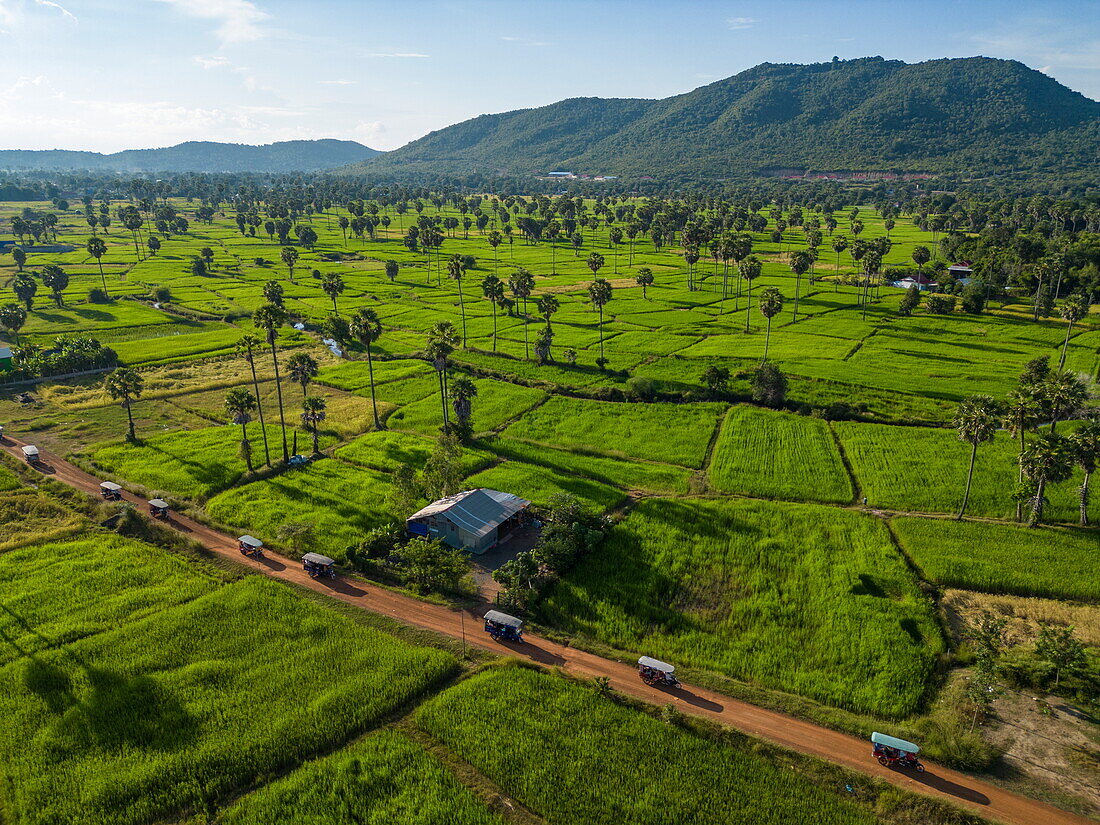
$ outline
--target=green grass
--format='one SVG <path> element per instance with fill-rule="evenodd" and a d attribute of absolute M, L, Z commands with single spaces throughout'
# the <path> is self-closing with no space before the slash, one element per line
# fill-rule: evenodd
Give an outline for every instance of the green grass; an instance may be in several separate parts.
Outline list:
<path fill-rule="evenodd" d="M 957 513 L 963 498 L 971 448 L 959 439 L 954 429 L 896 426 L 837 422 L 834 426 L 860 487 L 870 506 L 897 510 L 936 513 Z M 1017 481 L 1019 444 L 1004 432 L 999 432 L 992 441 L 979 446 L 968 510 L 968 514 L 1001 518 L 1013 516 L 1015 509 L 1012 494 Z M 1055 521 L 1077 522 L 1079 515 L 1077 489 L 1081 479 L 1080 470 L 1075 470 L 1072 480 L 1048 487 L 1046 517 Z M 1094 500 L 1089 508 L 1093 518 L 1100 518 L 1100 500 Z"/>
<path fill-rule="evenodd" d="M 774 412 L 754 407 L 738 406 L 731 409 L 724 422 L 709 467 L 710 480 L 719 491 L 778 499 L 847 503 L 852 500 L 853 492 L 850 479 L 827 423 L 819 419 Z"/>
<path fill-rule="evenodd" d="M 0 669 L 0 758 L 4 779 L 0 792 L 5 818 L 22 825 L 136 823 L 174 818 L 186 808 L 206 810 L 215 801 L 366 730 L 388 712 L 415 697 L 454 669 L 454 659 L 440 651 L 410 646 L 307 601 L 281 585 L 256 576 L 109 633 L 103 633 Z"/>
<path fill-rule="evenodd" d="M 504 820 L 492 813 L 435 757 L 403 734 L 382 730 L 331 756 L 308 763 L 290 774 L 245 797 L 224 812 L 217 821 L 222 825 L 343 825 L 354 822 L 358 825 L 442 825 L 503 825 Z"/>
<path fill-rule="evenodd" d="M 111 630 L 212 591 L 218 584 L 217 580 L 167 551 L 105 532 L 67 541 L 29 545 L 0 555 L 0 664 L 47 649 L 69 644 L 78 639 Z"/>
<path fill-rule="evenodd" d="M 365 390 L 369 396 L 370 381 L 368 364 L 365 360 L 345 361 L 323 367 L 317 377 L 318 381 L 346 391 Z M 375 361 L 373 367 L 376 388 L 386 383 L 435 374 L 430 365 L 423 361 L 406 359 L 387 361 Z"/>
<path fill-rule="evenodd" d="M 1035 528 L 979 522 L 897 516 L 890 522 L 903 548 L 928 579 L 940 585 L 987 592 L 1100 602 L 1100 578 L 1096 575 L 1100 535 L 1096 530 L 1045 527 Z"/>
<path fill-rule="evenodd" d="M 479 393 L 472 401 L 472 424 L 475 432 L 487 432 L 498 428 L 548 398 L 544 391 L 493 379 L 473 379 Z M 442 424 L 442 411 L 438 395 L 430 395 L 395 412 L 387 420 L 387 426 L 429 435 L 437 434 Z"/>
<path fill-rule="evenodd" d="M 570 633 L 578 633 L 624 650 L 652 655 L 679 664 L 709 669 L 776 689 L 799 693 L 827 704 L 899 718 L 917 709 L 929 686 L 935 658 L 945 647 L 928 603 L 920 596 L 916 582 L 880 522 L 854 512 L 820 506 L 759 501 L 646 499 L 641 501 L 614 533 L 560 582 L 540 607 L 541 620 Z"/>
<path fill-rule="evenodd" d="M 363 435 L 335 450 L 335 457 L 352 464 L 385 473 L 391 473 L 406 465 L 416 469 L 422 468 L 432 453 L 435 445 L 434 441 L 425 437 L 397 431 L 382 431 Z M 478 472 L 494 460 L 488 451 L 467 446 L 463 449 L 462 466 L 466 474 Z"/>
<path fill-rule="evenodd" d="M 592 511 L 601 512 L 622 502 L 627 497 L 624 492 L 592 480 L 575 476 L 559 474 L 546 467 L 509 460 L 469 477 L 466 482 L 469 487 L 485 487 L 515 494 L 540 506 L 547 506 L 554 495 L 568 494 L 587 504 Z"/>
<path fill-rule="evenodd" d="M 292 469 L 274 478 L 257 481 L 221 493 L 209 500 L 206 508 L 211 517 L 224 524 L 248 531 L 274 545 L 279 527 L 288 523 L 308 524 L 313 528 L 314 544 L 311 548 L 341 560 L 348 546 L 357 545 L 365 532 L 389 521 L 391 517 L 385 502 L 389 487 L 386 474 L 331 459 L 320 459 L 300 469 Z"/>
<path fill-rule="evenodd" d="M 725 405 L 709 403 L 674 405 L 658 405 L 635 403 L 611 403 L 553 396 L 543 405 L 529 412 L 505 430 L 507 437 L 569 450 L 577 450 L 618 457 L 645 459 L 696 468 L 701 467 L 719 415 Z"/>
<path fill-rule="evenodd" d="M 871 825 L 875 817 L 790 771 L 771 764 L 745 744 L 727 745 L 703 739 L 612 701 L 554 675 L 524 668 L 492 670 L 451 688 L 419 709 L 415 722 L 499 785 L 504 791 L 555 825 L 702 823 L 709 825 L 760 825 L 813 822 L 819 825 Z"/>
<path fill-rule="evenodd" d="M 247 468 L 238 453 L 242 429 L 234 424 L 151 436 L 135 444 L 120 442 L 99 447 L 90 454 L 93 462 L 105 472 L 147 488 L 188 499 L 202 500 L 237 483 L 245 476 Z M 249 425 L 249 439 L 252 445 L 254 467 L 262 467 L 264 455 L 262 437 L 258 422 Z M 278 425 L 269 423 L 266 428 L 273 459 L 281 458 L 281 432 Z M 304 449 L 310 438 L 299 433 L 299 444 Z M 329 438 L 321 438 L 322 447 L 331 442 Z"/>
<path fill-rule="evenodd" d="M 632 461 L 565 451 L 506 438 L 499 438 L 488 443 L 491 450 L 504 457 L 548 468 L 560 476 L 574 475 L 629 490 L 635 489 L 650 492 L 672 494 L 688 492 L 691 471 L 674 465 L 634 460 Z"/>

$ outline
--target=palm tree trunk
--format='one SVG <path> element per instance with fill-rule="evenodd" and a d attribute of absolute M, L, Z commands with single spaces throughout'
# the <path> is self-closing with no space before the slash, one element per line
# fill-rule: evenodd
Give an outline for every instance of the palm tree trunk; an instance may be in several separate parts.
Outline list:
<path fill-rule="evenodd" d="M 467 335 L 466 318 L 463 295 L 462 288 L 462 278 L 457 278 L 462 326 L 462 344 L 463 348 L 467 348 Z"/>
<path fill-rule="evenodd" d="M 1067 354 L 1068 346 L 1073 325 L 1073 321 L 1069 321 L 1067 325 L 1067 329 L 1060 357 L 1059 365 L 1058 368 L 1060 372 L 1063 369 Z"/>
<path fill-rule="evenodd" d="M 493 352 L 497 352 L 497 317 L 496 302 L 492 300 L 493 322 Z"/>
<path fill-rule="evenodd" d="M 319 434 L 316 420 L 311 423 L 311 429 L 313 453 L 316 456 L 319 452 Z"/>
<path fill-rule="evenodd" d="M 284 404 L 281 389 L 281 383 L 275 342 L 273 339 L 270 343 L 275 373 L 275 377 L 280 420 L 283 456 L 284 463 L 289 461 L 289 455 L 286 434 L 286 428 L 284 410 Z"/>
<path fill-rule="evenodd" d="M 761 364 L 765 363 L 767 360 L 768 351 L 770 343 L 771 317 L 768 317 L 767 322 L 767 327 L 765 347 L 763 356 L 761 360 Z"/>
<path fill-rule="evenodd" d="M 602 362 L 604 359 L 604 343 L 603 326 L 602 305 L 599 306 L 599 329 L 600 351 L 600 356 Z"/>
<path fill-rule="evenodd" d="M 747 303 L 746 316 L 745 331 L 746 333 L 750 332 L 751 301 L 751 287 L 752 281 L 751 278 L 748 282 L 747 295 Z"/>
<path fill-rule="evenodd" d="M 104 273 L 101 259 L 98 257 L 96 258 L 101 278 L 101 282 L 104 292 L 105 296 L 107 296 L 108 292 L 105 280 L 105 275 Z"/>
<path fill-rule="evenodd" d="M 249 364 L 250 364 L 257 404 L 258 415 L 261 427 L 265 453 L 265 462 L 270 469 L 271 465 L 270 453 L 267 434 L 264 419 L 257 376 L 253 357 L 249 350 Z"/>
<path fill-rule="evenodd" d="M 369 343 L 366 346 L 367 353 L 368 367 L 374 422 L 376 431 L 381 429 L 381 426 L 378 414 L 375 392 L 375 384 L 373 374 L 373 365 L 371 347 Z"/>
<path fill-rule="evenodd" d="M 1029 526 L 1034 526 L 1041 522 L 1043 514 L 1046 478 L 1040 478 L 1032 504 L 1032 510 L 1029 522 Z"/>
<path fill-rule="evenodd" d="M 961 521 L 964 515 L 966 510 L 971 489 L 973 475 L 976 457 L 977 446 L 977 442 L 973 441 L 966 484 L 963 501 L 958 515 L 956 519 Z"/>
<path fill-rule="evenodd" d="M 448 414 L 446 402 L 446 396 L 444 384 L 443 371 L 438 369 L 438 377 L 441 401 L 443 424 L 445 431 L 448 427 Z"/>
<path fill-rule="evenodd" d="M 125 404 L 128 420 L 128 431 L 129 433 L 128 438 L 131 442 L 136 440 L 135 429 L 132 416 L 131 403 L 129 399 L 126 399 Z"/>
<path fill-rule="evenodd" d="M 254 472 L 252 461 L 250 448 L 244 448 L 247 470 L 250 475 Z M 242 430 L 242 448 L 249 443 L 247 434 L 246 423 L 242 422 L 241 426 Z"/>
<path fill-rule="evenodd" d="M 525 360 L 530 360 L 529 355 L 529 342 L 528 319 L 525 311 L 524 315 L 523 324 L 525 340 Z"/>
<path fill-rule="evenodd" d="M 800 280 L 801 274 L 796 274 L 796 291 L 793 312 L 793 321 L 797 321 L 797 317 L 800 293 Z"/>
<path fill-rule="evenodd" d="M 1091 472 L 1085 471 L 1082 483 L 1079 489 L 1080 518 L 1079 522 L 1081 526 L 1089 526 L 1089 520 L 1088 510 L 1089 500 L 1089 485 Z"/>

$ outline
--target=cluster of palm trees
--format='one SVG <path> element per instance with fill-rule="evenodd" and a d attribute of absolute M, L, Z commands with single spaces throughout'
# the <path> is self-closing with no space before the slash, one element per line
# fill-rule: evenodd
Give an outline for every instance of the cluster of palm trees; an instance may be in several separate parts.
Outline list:
<path fill-rule="evenodd" d="M 1015 492 L 1017 521 L 1023 520 L 1025 505 L 1029 509 L 1028 524 L 1042 523 L 1048 486 L 1068 480 L 1076 467 L 1083 471 L 1083 479 L 1078 491 L 1080 525 L 1087 525 L 1091 475 L 1100 461 L 1100 416 L 1085 407 L 1089 399 L 1088 387 L 1074 373 L 1050 369 L 1048 356 L 1031 360 L 1004 404 L 985 394 L 963 400 L 953 421 L 960 439 L 971 445 L 971 450 L 964 496 L 957 518 L 964 517 L 968 505 L 978 446 L 991 440 L 1002 427 L 1019 440 L 1017 488 Z M 1068 436 L 1056 432 L 1058 424 L 1083 415 L 1085 420 Z"/>

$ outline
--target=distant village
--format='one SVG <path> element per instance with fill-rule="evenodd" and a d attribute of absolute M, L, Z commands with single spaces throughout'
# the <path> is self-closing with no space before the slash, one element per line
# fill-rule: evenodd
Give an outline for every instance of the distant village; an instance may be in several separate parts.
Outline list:
<path fill-rule="evenodd" d="M 542 175 L 536 175 L 537 179 L 542 180 L 577 180 L 601 182 L 609 182 L 618 180 L 618 176 L 610 175 L 596 175 L 578 174 L 568 171 L 552 171 Z"/>

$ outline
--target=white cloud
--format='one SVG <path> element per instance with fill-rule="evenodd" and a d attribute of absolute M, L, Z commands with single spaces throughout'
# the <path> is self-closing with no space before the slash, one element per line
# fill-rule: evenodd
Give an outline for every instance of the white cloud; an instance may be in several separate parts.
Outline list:
<path fill-rule="evenodd" d="M 157 0 L 172 6 L 182 13 L 192 17 L 216 22 L 215 34 L 224 43 L 235 43 L 252 41 L 261 39 L 265 34 L 262 24 L 271 16 L 248 0 Z"/>
<path fill-rule="evenodd" d="M 209 69 L 225 67 L 229 65 L 230 61 L 226 57 L 218 55 L 208 56 L 197 55 L 193 59 L 204 69 Z"/>
<path fill-rule="evenodd" d="M 370 53 L 366 56 L 377 58 L 427 58 L 431 55 L 421 53 L 409 52 L 393 52 L 389 53 Z"/>
<path fill-rule="evenodd" d="M 78 22 L 76 16 L 64 7 L 52 0 L 35 0 L 37 5 L 55 9 L 61 13 L 65 17 L 74 22 Z"/>
<path fill-rule="evenodd" d="M 757 19 L 749 17 L 733 17 L 727 18 L 726 22 L 729 28 L 735 30 L 748 29 L 760 21 Z"/>
<path fill-rule="evenodd" d="M 1039 68 L 1038 67 L 1038 71 L 1045 74 L 1050 75 L 1052 70 L 1052 66 L 1047 65 Z"/>
<path fill-rule="evenodd" d="M 341 86 L 354 85 L 356 81 L 345 79 L 332 79 L 330 80 L 320 80 L 316 83 L 323 85 L 336 85 Z"/>

